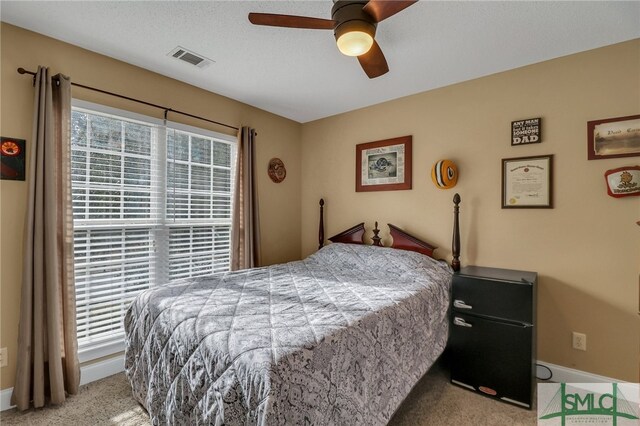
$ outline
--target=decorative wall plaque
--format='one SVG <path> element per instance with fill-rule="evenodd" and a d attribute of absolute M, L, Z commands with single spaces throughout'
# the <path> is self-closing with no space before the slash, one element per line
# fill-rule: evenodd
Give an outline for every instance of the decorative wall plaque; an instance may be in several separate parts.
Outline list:
<path fill-rule="evenodd" d="M 278 183 L 282 182 L 286 177 L 286 169 L 284 164 L 281 159 L 277 158 L 273 158 L 269 161 L 268 170 L 268 174 L 270 178 L 273 182 Z"/>
<path fill-rule="evenodd" d="M 441 160 L 435 163 L 432 168 L 431 175 L 432 180 L 438 189 L 450 189 L 456 186 L 458 178 L 458 170 L 456 165 L 453 161 L 445 159 L 446 160 Z"/>
<path fill-rule="evenodd" d="M 640 115 L 635 115 L 592 121 L 588 121 L 588 159 L 590 160 L 623 157 L 640 156 Z"/>
<path fill-rule="evenodd" d="M 607 183 L 608 195 L 617 198 L 631 196 L 640 196 L 640 166 L 631 166 L 627 167 L 622 167 L 606 171 L 604 176 Z"/>
<path fill-rule="evenodd" d="M 514 121 L 511 123 L 512 131 L 511 146 L 530 144 L 533 143 L 541 143 L 541 118 L 533 118 L 524 120 Z"/>

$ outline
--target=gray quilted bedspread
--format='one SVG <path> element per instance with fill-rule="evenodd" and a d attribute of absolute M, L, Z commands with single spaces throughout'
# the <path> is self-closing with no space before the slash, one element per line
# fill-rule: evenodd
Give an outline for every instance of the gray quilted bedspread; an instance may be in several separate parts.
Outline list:
<path fill-rule="evenodd" d="M 447 314 L 452 270 L 446 265 L 417 253 L 363 245 L 330 244 L 304 260 L 183 281 L 145 291 L 132 303 L 125 316 L 126 346 L 125 368 L 135 397 L 147 410 L 154 424 L 269 425 L 382 425 L 387 423 L 411 389 L 444 350 L 448 334 Z"/>

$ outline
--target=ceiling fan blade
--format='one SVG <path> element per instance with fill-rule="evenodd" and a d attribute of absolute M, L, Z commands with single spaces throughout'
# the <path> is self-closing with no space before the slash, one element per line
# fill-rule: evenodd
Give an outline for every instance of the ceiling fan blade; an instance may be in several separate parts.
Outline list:
<path fill-rule="evenodd" d="M 248 18 L 251 24 L 260 25 L 295 28 L 312 29 L 334 29 L 335 22 L 332 20 L 317 18 L 289 15 L 258 13 L 249 13 Z"/>
<path fill-rule="evenodd" d="M 360 64 L 367 75 L 371 79 L 381 76 L 389 71 L 388 65 L 384 55 L 377 42 L 374 39 L 374 43 L 368 52 L 357 57 Z"/>
<path fill-rule="evenodd" d="M 390 17 L 417 2 L 417 0 L 369 0 L 367 4 L 363 8 L 364 11 L 374 18 L 375 22 L 380 22 Z"/>

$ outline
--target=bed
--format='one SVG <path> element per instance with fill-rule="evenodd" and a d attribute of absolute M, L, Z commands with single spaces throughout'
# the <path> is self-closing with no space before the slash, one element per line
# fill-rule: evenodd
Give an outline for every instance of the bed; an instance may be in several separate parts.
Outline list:
<path fill-rule="evenodd" d="M 448 335 L 448 310 L 452 268 L 444 262 L 432 259 L 434 247 L 390 225 L 393 240 L 406 248 L 382 247 L 378 233 L 374 231 L 374 245 L 363 245 L 364 225 L 360 224 L 329 239 L 333 243 L 325 247 L 321 212 L 321 249 L 300 261 L 186 280 L 145 291 L 134 300 L 125 316 L 126 347 L 125 370 L 135 398 L 148 412 L 153 424 L 270 425 L 385 425 L 408 393 L 444 350 Z M 457 203 L 453 238 L 457 231 Z"/>

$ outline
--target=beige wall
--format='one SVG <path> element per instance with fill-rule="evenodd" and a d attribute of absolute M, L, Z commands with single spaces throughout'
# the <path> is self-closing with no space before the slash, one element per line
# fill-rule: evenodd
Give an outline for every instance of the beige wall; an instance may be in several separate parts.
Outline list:
<path fill-rule="evenodd" d="M 317 242 L 318 198 L 325 197 L 327 237 L 364 220 L 370 227 L 374 221 L 390 222 L 440 246 L 439 255 L 450 258 L 453 192 L 461 193 L 462 263 L 537 271 L 539 275 L 538 304 L 538 356 L 540 360 L 624 380 L 637 382 L 640 329 L 638 315 L 638 277 L 640 270 L 640 227 L 634 223 L 640 219 L 640 197 L 617 199 L 607 196 L 603 174 L 607 169 L 640 164 L 640 157 L 586 161 L 586 121 L 640 113 L 640 39 L 530 66 L 439 89 L 305 124 L 302 133 L 302 255 L 314 252 Z M 413 134 L 413 189 L 407 191 L 355 193 L 355 144 Z M 501 210 L 501 158 L 554 154 L 555 209 Z M 542 117 L 543 143 L 526 146 L 510 147 L 510 122 L 516 119 Z M 455 190 L 438 190 L 432 183 L 429 175 L 432 164 L 443 157 L 457 161 L 461 177 Z M 588 350 L 584 352 L 571 349 L 571 330 L 587 333 Z M 377 81 L 371 80 L 371 90 L 375 90 Z"/>
<path fill-rule="evenodd" d="M 538 307 L 538 356 L 541 360 L 629 381 L 637 381 L 640 328 L 637 313 L 640 258 L 640 198 L 613 199 L 607 196 L 602 173 L 618 166 L 640 164 L 640 158 L 586 161 L 586 120 L 640 113 L 640 39 L 455 85 L 303 125 L 174 80 L 7 24 L 1 24 L 0 134 L 31 140 L 32 79 L 16 74 L 17 66 L 33 70 L 40 64 L 71 76 L 73 80 L 237 125 L 250 125 L 258 130 L 258 162 L 264 169 L 270 157 L 280 156 L 287 166 L 287 178 L 281 185 L 272 184 L 265 173 L 258 174 L 265 264 L 297 259 L 314 251 L 317 243 L 318 198 L 325 197 L 328 236 L 363 220 L 393 223 L 442 247 L 440 256 L 450 256 L 452 192 L 435 189 L 429 178 L 430 166 L 441 157 L 457 161 L 461 178 L 455 190 L 462 194 L 462 263 L 537 271 L 540 275 Z M 0 370 L 0 388 L 12 387 L 14 381 L 21 266 L 23 221 L 26 205 L 26 182 L 0 182 L 0 310 L 0 346 L 9 348 L 9 366 Z M 413 185 L 412 191 L 354 193 L 355 144 L 410 134 L 414 136 Z M 500 210 L 500 158 L 555 154 L 555 208 L 551 210 Z M 543 120 L 543 143 L 529 146 L 510 147 L 509 136 L 511 120 L 541 116 Z M 74 88 L 74 97 L 158 117 L 160 111 Z M 588 352 L 571 349 L 571 330 L 588 334 Z M 223 131 L 175 115 L 173 120 Z"/>
<path fill-rule="evenodd" d="M 33 94 L 32 79 L 15 72 L 18 67 L 36 71 L 38 65 L 48 66 L 53 73 L 61 72 L 71 77 L 73 81 L 138 98 L 234 125 L 250 125 L 258 130 L 257 144 L 258 184 L 261 213 L 263 263 L 269 264 L 298 259 L 300 255 L 300 148 L 301 124 L 238 102 L 113 59 L 3 23 L 1 27 L 1 114 L 0 133 L 5 136 L 27 139 L 28 150 L 31 137 Z M 13 386 L 14 381 L 20 297 L 22 244 L 27 182 L 2 181 L 0 185 L 1 219 L 0 273 L 1 317 L 0 347 L 8 347 L 9 365 L 0 371 L 2 389 Z M 162 118 L 162 111 L 134 103 L 74 88 L 73 97 Z M 271 183 L 266 172 L 268 160 L 273 157 L 281 157 L 287 168 L 287 179 L 280 184 Z M 223 129 L 173 114 L 169 116 L 171 120 L 228 133 Z"/>

